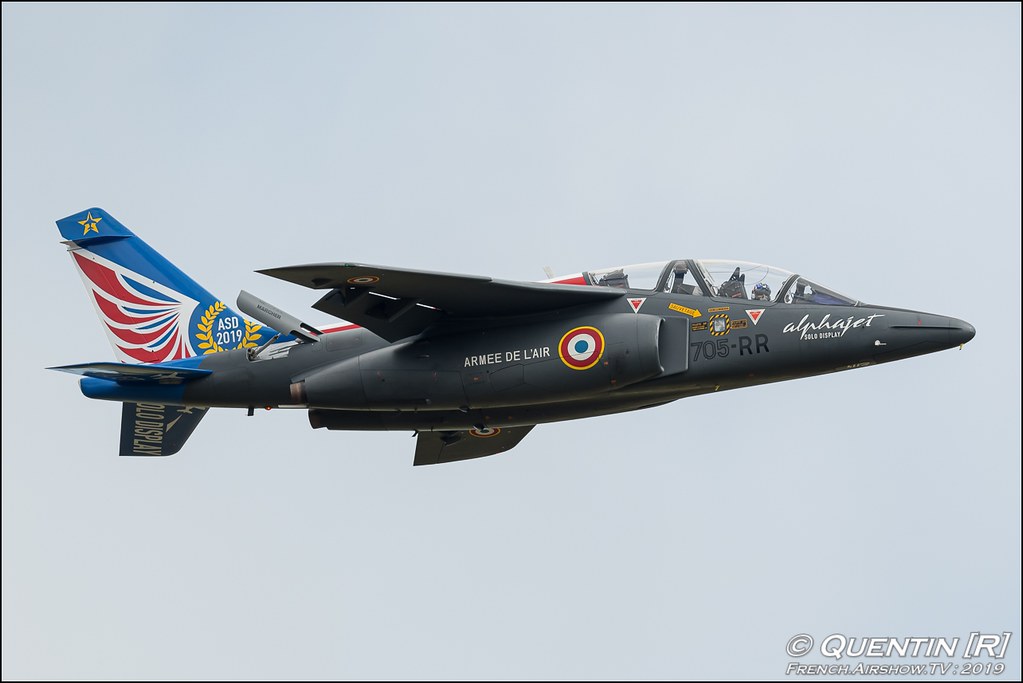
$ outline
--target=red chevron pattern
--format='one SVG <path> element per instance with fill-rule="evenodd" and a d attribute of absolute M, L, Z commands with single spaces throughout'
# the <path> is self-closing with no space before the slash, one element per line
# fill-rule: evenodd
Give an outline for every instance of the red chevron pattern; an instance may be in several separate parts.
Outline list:
<path fill-rule="evenodd" d="M 196 354 L 189 340 L 188 330 L 191 318 L 199 302 L 154 282 L 140 284 L 146 279 L 118 265 L 101 258 L 85 249 L 79 249 L 71 253 L 113 344 L 123 362 L 155 363 L 191 357 Z"/>

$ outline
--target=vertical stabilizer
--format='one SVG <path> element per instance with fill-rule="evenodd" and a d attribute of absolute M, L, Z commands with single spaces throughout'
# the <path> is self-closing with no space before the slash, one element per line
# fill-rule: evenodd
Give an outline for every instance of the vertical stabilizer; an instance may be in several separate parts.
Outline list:
<path fill-rule="evenodd" d="M 127 363 L 158 363 L 239 348 L 255 348 L 274 335 L 276 331 L 245 319 L 161 255 L 103 209 L 92 208 L 57 221 L 57 225 L 118 359 Z"/>

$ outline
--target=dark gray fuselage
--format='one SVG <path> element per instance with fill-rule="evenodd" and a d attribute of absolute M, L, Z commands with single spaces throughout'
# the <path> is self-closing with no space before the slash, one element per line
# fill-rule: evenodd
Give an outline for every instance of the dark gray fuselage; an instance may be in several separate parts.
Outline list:
<path fill-rule="evenodd" d="M 429 431 L 530 425 L 620 412 L 658 405 L 689 396 L 838 371 L 930 353 L 962 344 L 974 336 L 973 327 L 961 320 L 919 312 L 859 304 L 854 306 L 798 304 L 638 291 L 639 309 L 626 298 L 535 315 L 464 320 L 446 319 L 442 325 L 392 344 L 362 328 L 326 334 L 318 343 L 294 343 L 252 360 L 244 349 L 204 357 L 199 367 L 214 371 L 210 376 L 185 384 L 182 402 L 188 405 L 251 408 L 308 407 L 312 426 L 332 429 Z M 575 360 L 569 346 L 578 333 L 599 340 L 600 349 Z M 147 387 L 124 387 L 115 400 L 154 400 Z"/>

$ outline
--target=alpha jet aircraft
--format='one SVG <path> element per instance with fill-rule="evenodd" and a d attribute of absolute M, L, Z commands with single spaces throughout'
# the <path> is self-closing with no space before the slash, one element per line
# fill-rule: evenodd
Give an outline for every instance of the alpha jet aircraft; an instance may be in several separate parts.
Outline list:
<path fill-rule="evenodd" d="M 659 406 L 685 397 L 863 367 L 960 346 L 974 337 L 974 326 L 956 318 L 864 303 L 795 273 L 754 263 L 685 259 L 590 271 L 536 283 L 339 262 L 275 268 L 258 272 L 322 292 L 313 307 L 343 321 L 316 328 L 244 291 L 237 297 L 237 312 L 179 270 L 104 210 L 95 207 L 56 222 L 119 361 L 62 366 L 53 369 L 81 375 L 80 388 L 87 397 L 122 402 L 121 455 L 153 456 L 177 453 L 210 407 L 307 410 L 311 427 L 332 430 L 411 430 L 418 434 L 414 465 L 432 464 L 492 455 L 513 448 L 535 425 Z"/>

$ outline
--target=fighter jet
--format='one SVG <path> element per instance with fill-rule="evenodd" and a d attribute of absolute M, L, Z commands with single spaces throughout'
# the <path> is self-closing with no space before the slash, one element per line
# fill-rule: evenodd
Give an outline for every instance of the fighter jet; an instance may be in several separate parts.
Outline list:
<path fill-rule="evenodd" d="M 314 327 L 243 290 L 232 308 L 173 265 L 103 209 L 93 208 L 56 221 L 61 235 L 119 362 L 95 362 L 50 368 L 79 375 L 84 396 L 123 403 L 119 455 L 164 456 L 178 452 L 210 407 L 256 410 L 286 408 L 306 410 L 312 427 L 330 430 L 408 430 L 416 433 L 415 466 L 490 456 L 515 447 L 536 425 L 655 407 L 692 396 L 864 367 L 961 346 L 974 337 L 975 327 L 957 318 L 864 303 L 796 273 L 755 263 L 685 258 L 582 272 L 538 283 L 344 262 L 287 266 L 257 272 L 321 292 L 313 307 L 338 321 Z"/>

